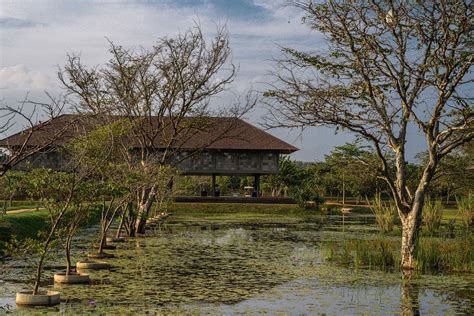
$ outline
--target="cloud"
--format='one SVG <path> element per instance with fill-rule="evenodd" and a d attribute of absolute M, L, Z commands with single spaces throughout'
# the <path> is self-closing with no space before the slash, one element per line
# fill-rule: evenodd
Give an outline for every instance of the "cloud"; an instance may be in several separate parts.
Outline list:
<path fill-rule="evenodd" d="M 283 6 L 284 0 L 103 0 L 99 1 L 87 0 L 64 0 L 60 1 L 42 0 L 29 1 L 27 6 L 23 1 L 3 0 L 0 6 L 0 15 L 8 26 L 1 30 L 2 48 L 0 52 L 0 97 L 12 102 L 23 99 L 25 93 L 31 90 L 31 98 L 41 98 L 41 89 L 61 93 L 56 76 L 57 66 L 65 63 L 67 53 L 79 53 L 85 64 L 92 66 L 106 63 L 109 59 L 107 37 L 117 44 L 129 47 L 151 47 L 159 37 L 173 36 L 199 23 L 206 37 L 211 37 L 214 33 L 217 25 L 226 25 L 229 30 L 233 61 L 239 68 L 239 73 L 232 87 L 231 93 L 221 95 L 216 102 L 225 104 L 232 103 L 236 95 L 245 95 L 246 90 L 250 88 L 263 91 L 269 87 L 264 83 L 272 81 L 266 76 L 275 64 L 271 61 L 281 56 L 278 45 L 306 50 L 322 45 L 318 35 L 301 24 L 302 11 Z M 315 153 L 314 147 L 297 145 L 301 148 L 311 148 L 298 153 L 299 158 L 310 160 L 321 156 L 324 152 Z M 248 120 L 257 125 L 264 110 L 260 107 Z M 284 131 L 279 135 L 292 143 L 297 137 Z M 310 136 L 306 139 L 316 139 Z"/>
<path fill-rule="evenodd" d="M 42 90 L 54 87 L 54 82 L 48 75 L 36 70 L 32 70 L 21 64 L 13 66 L 0 68 L 0 89 L 8 89 L 25 91 L 32 90 Z"/>
<path fill-rule="evenodd" d="M 28 20 L 11 17 L 0 17 L 0 28 L 26 28 L 38 26 L 43 26 L 46 24 L 42 23 L 36 22 L 32 20 Z"/>

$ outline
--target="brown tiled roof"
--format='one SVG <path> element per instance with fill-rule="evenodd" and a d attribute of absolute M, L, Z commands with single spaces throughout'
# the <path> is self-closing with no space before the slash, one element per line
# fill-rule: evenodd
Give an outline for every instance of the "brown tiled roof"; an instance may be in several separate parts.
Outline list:
<path fill-rule="evenodd" d="M 241 119 L 228 117 L 202 117 L 198 118 L 185 118 L 184 123 L 190 127 L 180 130 L 180 140 L 173 146 L 182 149 L 198 149 L 203 148 L 221 150 L 260 150 L 277 151 L 283 153 L 290 153 L 298 150 L 297 148 L 248 123 Z M 44 126 L 34 132 L 28 144 L 30 146 L 40 146 L 56 135 L 52 146 L 60 146 L 75 137 L 86 134 L 99 125 L 93 123 L 96 119 L 88 116 L 68 114 L 60 116 L 48 122 L 43 122 Z M 0 146 L 18 146 L 22 145 L 29 130 L 25 130 L 0 140 Z M 163 133 L 163 137 L 158 137 L 153 140 L 153 147 L 158 148 L 166 148 L 166 135 L 171 135 L 171 125 L 164 123 L 167 127 Z M 139 148 L 141 144 L 138 138 L 130 134 L 127 141 L 130 147 Z M 152 118 L 152 122 L 147 121 L 139 125 L 140 128 L 151 128 L 158 125 L 158 118 Z M 122 117 L 107 117 L 103 120 L 117 120 Z"/>

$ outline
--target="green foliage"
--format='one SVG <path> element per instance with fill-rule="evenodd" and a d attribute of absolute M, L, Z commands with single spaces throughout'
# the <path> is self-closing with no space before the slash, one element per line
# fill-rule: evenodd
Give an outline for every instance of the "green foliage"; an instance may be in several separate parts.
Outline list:
<path fill-rule="evenodd" d="M 284 157 L 280 162 L 278 174 L 266 176 L 262 178 L 262 187 L 270 190 L 272 196 L 288 196 L 288 192 L 295 188 L 300 186 L 303 181 L 309 176 L 302 167 L 288 157 Z"/>
<path fill-rule="evenodd" d="M 457 206 L 458 210 L 458 213 L 461 218 L 463 226 L 466 228 L 470 228 L 474 223 L 474 195 L 469 195 L 471 196 L 463 197 L 456 197 Z"/>
<path fill-rule="evenodd" d="M 436 200 L 434 203 L 431 199 L 427 199 L 423 207 L 423 222 L 428 231 L 432 233 L 439 229 L 443 215 L 443 206 L 440 200 Z"/>
<path fill-rule="evenodd" d="M 442 159 L 438 167 L 438 176 L 433 180 L 433 184 L 430 186 L 430 190 L 433 195 L 442 196 L 446 196 L 446 200 L 450 200 L 454 196 L 467 196 L 474 191 L 474 172 L 468 172 L 465 170 L 469 167 L 474 166 L 474 143 L 472 140 L 451 153 Z M 423 161 L 427 160 L 425 153 L 421 159 Z"/>
<path fill-rule="evenodd" d="M 314 186 L 310 180 L 305 180 L 298 186 L 292 187 L 289 192 L 289 196 L 295 200 L 298 205 L 302 208 L 307 209 L 319 209 L 319 206 L 325 201 L 319 195 L 317 191 L 315 190 Z"/>
<path fill-rule="evenodd" d="M 392 202 L 386 203 L 383 202 L 380 193 L 375 195 L 373 200 L 371 202 L 367 197 L 366 199 L 370 209 L 375 216 L 376 222 L 381 232 L 385 233 L 393 231 L 394 226 L 395 222 L 395 219 L 397 212 L 396 206 Z"/>
<path fill-rule="evenodd" d="M 25 195 L 25 187 L 26 183 L 25 178 L 25 173 L 19 171 L 11 170 L 0 178 L 0 200 L 4 200 L 1 206 L 0 204 L 1 209 L 5 210 L 9 207 L 12 208 L 12 201 L 15 196 L 21 195 Z"/>

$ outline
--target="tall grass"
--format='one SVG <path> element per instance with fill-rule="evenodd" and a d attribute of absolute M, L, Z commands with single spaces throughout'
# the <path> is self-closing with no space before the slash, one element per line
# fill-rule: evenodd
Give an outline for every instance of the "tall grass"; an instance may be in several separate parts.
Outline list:
<path fill-rule="evenodd" d="M 459 198 L 456 197 L 456 200 L 458 209 L 458 213 L 461 218 L 464 227 L 467 228 L 471 227 L 474 223 L 474 195 L 470 195 L 470 196 Z"/>
<path fill-rule="evenodd" d="M 423 273 L 439 271 L 460 272 L 474 272 L 474 238 L 470 235 L 464 235 L 453 239 L 421 238 L 417 248 L 415 269 Z"/>
<path fill-rule="evenodd" d="M 325 242 L 321 245 L 325 260 L 339 265 L 357 268 L 374 269 L 386 271 L 392 270 L 396 270 L 400 268 L 400 241 L 383 237 L 375 239 L 363 239 Z M 424 237 L 420 238 L 416 255 L 416 271 L 422 273 L 451 272 L 465 272 L 470 273 L 474 272 L 474 237 L 470 234 L 465 234 L 452 239 L 445 239 L 430 237 Z"/>
<path fill-rule="evenodd" d="M 366 198 L 368 204 L 370 209 L 375 216 L 376 222 L 381 232 L 385 233 L 393 231 L 394 226 L 395 222 L 395 217 L 397 212 L 396 207 L 393 203 L 388 203 L 388 205 L 383 202 L 381 198 L 381 193 L 375 195 L 372 201 Z"/>
<path fill-rule="evenodd" d="M 441 224 L 443 213 L 443 207 L 442 202 L 438 200 L 434 202 L 429 199 L 427 199 L 423 207 L 423 222 L 429 232 L 433 233 L 434 231 L 438 230 Z"/>
<path fill-rule="evenodd" d="M 330 262 L 333 262 L 339 265 L 350 266 L 356 268 L 379 269 L 385 271 L 399 267 L 399 246 L 397 241 L 382 238 L 373 240 L 368 239 L 346 240 L 342 242 L 332 241 L 323 244 L 323 249 L 324 259 Z"/>

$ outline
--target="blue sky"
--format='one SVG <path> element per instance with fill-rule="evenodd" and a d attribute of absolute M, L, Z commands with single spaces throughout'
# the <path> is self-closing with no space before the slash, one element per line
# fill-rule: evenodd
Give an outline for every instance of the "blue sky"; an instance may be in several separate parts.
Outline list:
<path fill-rule="evenodd" d="M 54 94 L 61 93 L 56 76 L 57 66 L 65 63 L 67 53 L 80 53 L 84 61 L 92 66 L 107 62 L 107 37 L 120 45 L 150 47 L 158 37 L 171 36 L 192 26 L 198 21 L 205 33 L 210 37 L 218 25 L 226 25 L 229 30 L 234 63 L 239 66 L 239 72 L 231 90 L 237 94 L 243 94 L 250 88 L 262 91 L 269 87 L 265 84 L 273 79 L 268 75 L 274 66 L 273 59 L 278 58 L 280 52 L 278 46 L 287 46 L 305 50 L 317 50 L 325 45 L 320 36 L 301 24 L 301 12 L 293 8 L 283 6 L 284 0 L 182 0 L 138 1 L 105 0 L 99 1 L 84 0 L 78 1 L 0 0 L 0 38 L 2 45 L 0 51 L 0 97 L 6 102 L 13 103 L 24 98 L 26 92 L 30 92 L 31 98 L 41 98 L 43 90 L 48 90 Z M 333 130 L 318 127 L 309 129 L 300 135 L 300 131 L 274 130 L 269 132 L 302 149 L 292 156 L 296 159 L 311 161 L 320 160 L 334 147 L 352 139 L 349 135 L 343 134 L 334 135 Z M 247 118 L 252 123 L 258 125 L 264 112 L 261 105 Z M 412 153 L 416 152 L 416 142 L 410 148 Z M 222 102 L 232 102 L 223 95 Z"/>

